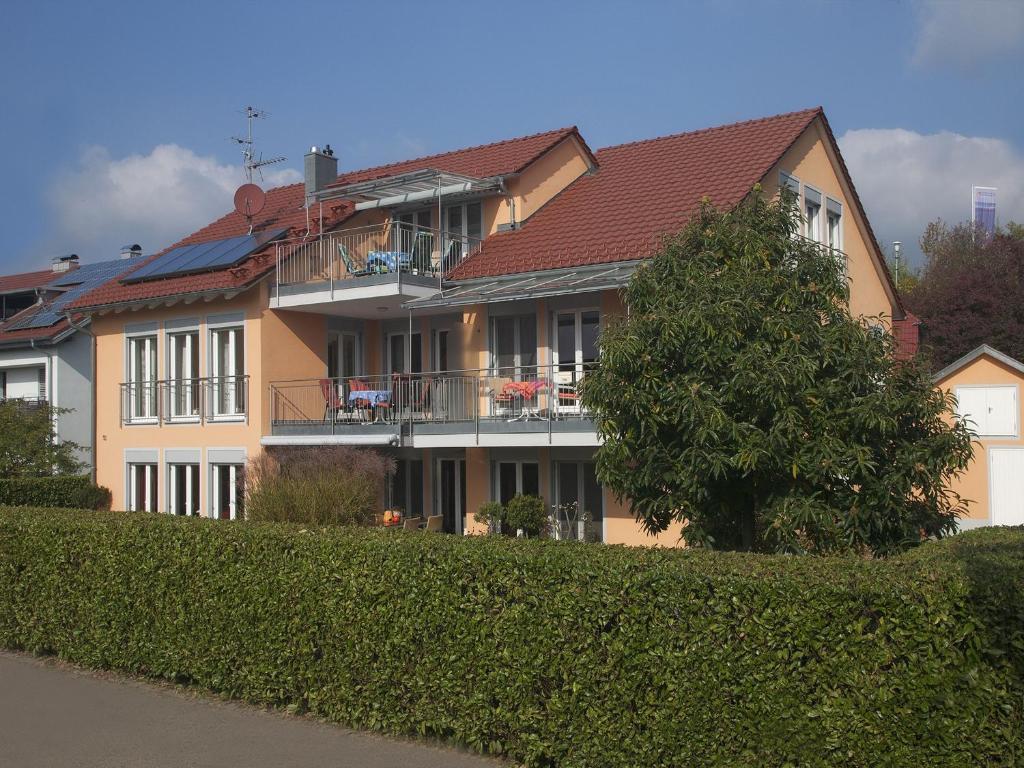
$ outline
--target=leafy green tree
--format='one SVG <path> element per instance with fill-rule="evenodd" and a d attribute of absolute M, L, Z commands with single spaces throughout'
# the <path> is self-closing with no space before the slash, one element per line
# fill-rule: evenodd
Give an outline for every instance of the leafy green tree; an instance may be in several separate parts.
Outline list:
<path fill-rule="evenodd" d="M 85 468 L 75 454 L 82 447 L 70 441 L 59 441 L 55 433 L 56 417 L 69 409 L 57 409 L 47 403 L 13 399 L 0 402 L 0 477 L 7 478 L 38 477 L 77 474 Z"/>
<path fill-rule="evenodd" d="M 884 555 L 953 530 L 965 507 L 948 482 L 971 460 L 970 432 L 962 425 L 948 420 L 952 399 L 934 387 L 927 372 L 916 363 L 895 363 L 892 338 L 880 330 L 879 319 L 857 320 L 848 313 L 848 288 L 833 253 L 795 235 L 798 218 L 791 198 L 769 203 L 756 190 L 749 200 L 728 213 L 705 206 L 683 233 L 666 240 L 660 253 L 638 270 L 624 293 L 629 316 L 609 326 L 601 336 L 601 365 L 583 381 L 582 401 L 594 414 L 603 443 L 596 452 L 599 480 L 629 502 L 634 514 L 650 533 L 664 530 L 674 521 L 686 521 L 685 537 L 690 544 L 745 550 L 793 552 L 867 551 Z"/>

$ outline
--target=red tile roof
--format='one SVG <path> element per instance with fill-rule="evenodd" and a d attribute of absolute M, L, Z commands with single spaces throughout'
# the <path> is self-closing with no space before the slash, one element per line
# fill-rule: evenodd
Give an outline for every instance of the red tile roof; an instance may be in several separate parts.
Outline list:
<path fill-rule="evenodd" d="M 679 230 L 698 209 L 704 196 L 718 207 L 730 207 L 739 203 L 773 166 L 822 110 L 818 108 L 597 150 L 598 171 L 575 182 L 527 220 L 520 229 L 490 236 L 481 251 L 467 259 L 450 274 L 451 279 L 464 279 L 634 259 L 652 255 L 664 234 Z"/>
<path fill-rule="evenodd" d="M 43 286 L 55 278 L 55 273 L 50 269 L 10 275 L 0 276 L 0 294 L 4 294 L 29 291 Z"/>
<path fill-rule="evenodd" d="M 579 133 L 574 126 L 543 133 L 377 167 L 344 173 L 338 177 L 336 184 L 346 184 L 421 169 L 434 169 L 480 177 L 515 173 L 568 136 Z M 178 295 L 239 290 L 250 285 L 275 267 L 275 247 L 271 244 L 234 267 L 218 271 L 145 281 L 127 285 L 114 280 L 89 293 L 70 306 L 79 309 L 131 302 L 141 302 Z M 291 230 L 285 237 L 299 236 L 306 231 L 306 210 L 304 206 L 304 183 L 269 189 L 265 206 L 255 226 L 256 230 L 287 227 Z M 241 214 L 232 212 L 178 242 L 171 247 L 227 238 L 245 234 L 249 225 Z M 352 203 L 338 201 L 324 207 L 323 230 L 337 226 L 353 213 Z M 160 254 L 139 261 L 140 267 Z M 318 215 L 318 209 L 309 209 L 312 215 Z"/>

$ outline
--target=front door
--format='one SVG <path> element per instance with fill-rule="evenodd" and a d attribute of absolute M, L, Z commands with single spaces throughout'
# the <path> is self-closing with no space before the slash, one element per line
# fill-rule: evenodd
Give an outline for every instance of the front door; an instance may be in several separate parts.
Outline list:
<path fill-rule="evenodd" d="M 587 369 L 597 362 L 599 322 L 599 312 L 595 310 L 570 310 L 555 312 L 553 358 L 555 383 L 557 392 L 556 409 L 562 413 L 581 413 L 578 395 L 578 384 Z"/>
<path fill-rule="evenodd" d="M 466 483 L 465 460 L 440 458 L 438 462 L 438 475 L 439 479 L 437 493 L 438 513 L 443 516 L 443 530 L 447 533 L 461 533 L 463 529 L 463 518 L 466 507 Z"/>

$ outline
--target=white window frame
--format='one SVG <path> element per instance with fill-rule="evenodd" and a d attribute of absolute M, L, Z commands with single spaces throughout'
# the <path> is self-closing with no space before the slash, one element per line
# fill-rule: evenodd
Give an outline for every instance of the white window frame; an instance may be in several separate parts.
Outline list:
<path fill-rule="evenodd" d="M 400 331 L 390 332 L 385 335 L 385 356 L 383 368 L 387 377 L 395 373 L 406 375 L 417 375 L 412 372 L 412 350 L 411 335 L 420 338 L 420 373 L 424 370 L 422 358 L 423 354 L 423 334 L 418 330 L 412 332 L 410 337 L 409 331 Z M 392 356 L 391 351 L 392 339 L 396 337 L 403 337 L 403 356 L 404 362 L 402 371 L 391 371 Z"/>
<path fill-rule="evenodd" d="M 159 399 L 157 390 L 159 377 L 159 335 L 155 329 L 125 334 L 125 359 L 126 371 L 125 380 L 128 385 L 128 410 L 126 422 L 133 424 L 153 424 L 159 422 Z M 135 375 L 140 343 L 145 351 L 142 368 L 144 377 L 140 380 L 136 380 Z M 144 385 L 152 388 L 152 392 L 140 399 L 139 387 Z"/>
<path fill-rule="evenodd" d="M 202 465 L 198 462 L 175 462 L 166 463 L 167 493 L 167 514 L 176 515 L 177 497 L 177 472 L 185 471 L 185 517 L 201 516 L 202 496 L 201 483 Z M 193 491 L 194 486 L 198 489 L 199 506 L 193 509 L 192 505 Z"/>
<path fill-rule="evenodd" d="M 977 437 L 994 440 L 1008 440 L 1018 438 L 1020 434 L 1020 407 L 1019 390 L 1018 385 L 1002 384 L 1000 385 L 961 385 L 954 388 L 954 394 L 957 399 L 957 417 L 961 419 L 970 419 L 972 423 L 971 428 L 978 428 Z M 991 390 L 1000 389 L 1013 391 L 1013 406 L 1012 410 L 1013 420 L 1013 428 L 1011 433 L 988 433 L 983 430 L 987 423 L 983 425 L 976 422 L 970 414 L 964 414 L 960 411 L 961 403 L 961 392 L 965 390 Z"/>
<path fill-rule="evenodd" d="M 515 466 L 516 480 L 516 495 L 521 495 L 524 493 L 523 488 L 523 465 L 528 464 L 535 465 L 537 469 L 538 486 L 537 490 L 538 494 L 542 496 L 540 465 L 540 461 L 536 459 L 496 459 L 493 464 L 492 500 L 496 501 L 500 501 L 501 483 L 501 465 L 508 464 Z"/>
<path fill-rule="evenodd" d="M 244 322 L 210 324 L 208 332 L 210 384 L 208 410 L 212 421 L 225 422 L 246 421 L 248 412 L 248 400 L 245 382 L 245 372 L 248 366 L 245 345 L 246 334 Z M 228 347 L 227 359 L 230 370 L 221 372 L 220 347 L 219 340 L 225 333 Z M 237 357 L 236 353 L 238 344 L 242 344 L 242 371 L 235 370 Z M 226 408 L 221 409 L 221 395 L 226 397 Z M 220 387 L 226 387 L 222 393 Z"/>
<path fill-rule="evenodd" d="M 156 512 L 160 510 L 153 508 L 153 502 L 159 504 L 159 492 L 158 462 L 141 461 L 137 462 L 127 462 L 126 468 L 128 483 L 128 505 L 129 511 Z M 139 471 L 144 472 L 145 494 L 141 508 L 137 496 L 138 475 Z"/>
<path fill-rule="evenodd" d="M 239 482 L 244 465 L 232 462 L 210 462 L 209 466 L 210 488 L 210 495 L 211 499 L 209 517 L 213 519 L 220 519 L 220 492 L 221 474 L 218 470 L 222 468 L 228 468 L 229 496 L 228 520 L 238 520 Z"/>
<path fill-rule="evenodd" d="M 575 464 L 577 473 L 576 488 L 577 499 L 581 501 L 585 498 L 585 466 L 589 465 L 594 467 L 596 474 L 596 465 L 594 460 L 552 458 L 551 463 L 551 471 L 554 482 L 554 506 L 557 507 L 560 503 L 561 495 L 561 474 L 559 470 L 559 464 Z M 601 542 L 605 541 L 605 523 L 606 517 L 604 507 L 604 489 L 598 480 L 598 488 L 600 489 L 599 500 L 601 507 Z M 577 534 L 578 540 L 584 540 L 585 527 L 583 520 L 579 520 Z"/>
<path fill-rule="evenodd" d="M 586 313 L 596 313 L 598 317 L 598 334 L 602 327 L 600 307 L 589 306 L 575 309 L 556 309 L 551 312 L 551 340 L 552 376 L 556 388 L 572 387 L 575 391 L 577 384 L 585 374 L 582 345 L 582 315 Z M 560 315 L 574 315 L 574 347 L 572 360 L 562 360 L 563 354 L 559 348 L 558 331 L 558 319 Z M 556 399 L 555 408 L 559 413 L 577 414 L 583 412 L 577 399 L 574 405 L 563 405 Z M 573 364 L 573 371 L 561 371 L 559 366 Z"/>
<path fill-rule="evenodd" d="M 195 422 L 200 420 L 202 407 L 200 385 L 201 354 L 200 343 L 201 335 L 197 327 L 166 331 L 167 365 L 167 412 L 169 421 L 184 422 Z M 195 400 L 196 406 L 195 412 L 183 413 L 176 413 L 176 400 L 179 386 L 184 389 L 186 401 L 190 404 L 193 400 L 193 392 L 196 392 Z M 176 349 L 183 338 L 185 346 L 183 358 L 190 369 L 194 358 L 197 368 L 193 371 L 177 372 Z M 193 345 L 196 349 L 193 354 Z"/>
<path fill-rule="evenodd" d="M 842 276 L 847 278 L 848 272 L 848 265 L 844 245 L 844 219 L 842 203 L 834 198 L 826 196 L 824 202 L 825 214 L 824 221 L 825 225 L 823 236 L 825 245 L 830 248 L 840 264 Z M 833 243 L 833 232 L 832 223 L 834 219 L 837 223 L 834 230 L 835 238 Z"/>
<path fill-rule="evenodd" d="M 803 184 L 803 202 L 804 234 L 807 239 L 816 243 L 824 242 L 822 235 L 822 216 L 823 204 L 825 197 L 819 189 L 807 184 Z M 811 199 L 811 195 L 818 199 Z M 813 205 L 813 213 L 810 211 Z"/>
<path fill-rule="evenodd" d="M 328 370 L 328 378 L 347 379 L 363 375 L 361 334 L 354 331 L 330 331 L 328 335 L 328 345 L 336 345 L 337 363 L 336 370 Z M 344 371 L 344 346 L 347 339 L 351 340 L 354 348 L 353 371 Z"/>

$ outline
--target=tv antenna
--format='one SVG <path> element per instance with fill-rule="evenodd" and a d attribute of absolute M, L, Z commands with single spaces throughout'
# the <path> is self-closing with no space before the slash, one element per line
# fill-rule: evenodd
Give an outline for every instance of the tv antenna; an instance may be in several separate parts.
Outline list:
<path fill-rule="evenodd" d="M 246 106 L 247 128 L 247 133 L 245 137 L 231 137 L 232 141 L 242 146 L 243 164 L 247 183 L 253 183 L 253 171 L 259 172 L 260 180 L 263 181 L 262 167 L 282 162 L 286 160 L 282 155 L 264 160 L 261 154 L 257 156 L 254 146 L 253 129 L 253 120 L 267 118 L 270 113 L 251 106 Z"/>

